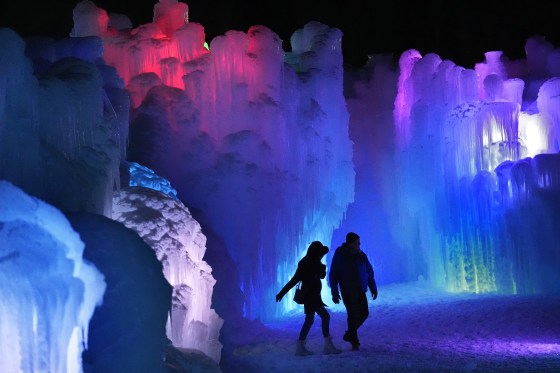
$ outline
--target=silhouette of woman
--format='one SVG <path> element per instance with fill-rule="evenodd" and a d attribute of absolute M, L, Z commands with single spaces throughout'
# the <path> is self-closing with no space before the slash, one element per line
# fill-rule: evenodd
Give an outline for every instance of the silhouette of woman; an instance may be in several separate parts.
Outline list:
<path fill-rule="evenodd" d="M 299 261 L 297 269 L 293 276 L 276 296 L 276 301 L 279 302 L 288 291 L 301 281 L 301 290 L 304 295 L 304 307 L 305 319 L 300 332 L 296 347 L 296 356 L 303 356 L 314 354 L 307 349 L 305 345 L 307 336 L 314 321 L 315 312 L 321 317 L 322 323 L 322 331 L 324 339 L 323 354 L 337 354 L 342 352 L 333 345 L 329 330 L 330 315 L 326 309 L 321 297 L 322 281 L 326 276 L 326 265 L 320 262 L 324 255 L 329 251 L 328 247 L 323 245 L 320 241 L 314 241 L 310 245 L 305 256 Z"/>

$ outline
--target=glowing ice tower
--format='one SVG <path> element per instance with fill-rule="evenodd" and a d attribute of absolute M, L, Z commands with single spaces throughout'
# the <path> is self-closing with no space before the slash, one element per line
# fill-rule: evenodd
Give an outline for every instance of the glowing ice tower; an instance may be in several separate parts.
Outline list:
<path fill-rule="evenodd" d="M 274 33 L 262 26 L 253 27 L 246 33 L 232 31 L 213 40 L 210 45 L 211 55 L 207 61 L 199 61 L 196 70 L 185 76 L 185 115 L 198 109 L 200 123 L 187 118 L 173 118 L 170 124 L 190 122 L 180 142 L 191 146 L 174 156 L 186 160 L 183 171 L 175 169 L 162 174 L 172 180 L 188 205 L 203 210 L 218 233 L 223 236 L 242 276 L 242 285 L 246 298 L 246 315 L 263 319 L 282 312 L 282 308 L 268 302 L 293 272 L 295 264 L 311 241 L 318 239 L 328 242 L 331 232 L 341 218 L 346 205 L 353 196 L 353 174 L 346 112 L 342 95 L 342 64 L 340 50 L 340 32 L 318 24 L 310 24 L 301 33 L 299 43 L 285 65 L 280 41 Z M 207 153 L 202 161 L 200 151 Z M 201 132 L 193 131 L 193 123 Z"/>
<path fill-rule="evenodd" d="M 552 207 L 542 207 L 555 201 L 544 195 L 544 187 L 557 192 L 558 154 L 535 154 L 535 152 L 553 153 L 558 151 L 557 95 L 558 85 L 555 79 L 546 80 L 546 71 L 537 71 L 528 63 L 528 71 L 510 79 L 507 74 L 514 74 L 517 65 L 501 58 L 501 52 L 488 52 L 484 63 L 478 64 L 474 71 L 459 67 L 432 54 L 422 57 L 417 51 L 408 51 L 401 56 L 401 75 L 395 109 L 399 169 L 398 180 L 400 220 L 395 229 L 402 232 L 399 244 L 409 248 L 411 257 L 420 249 L 423 267 L 417 274 L 425 276 L 434 284 L 452 290 L 519 292 L 541 292 L 558 287 L 545 281 L 554 271 L 549 262 L 560 263 L 560 255 L 553 250 L 558 235 L 548 228 L 559 214 Z M 540 53 L 545 58 L 553 48 L 535 39 L 530 39 L 527 44 L 528 62 Z M 519 211 L 525 209 L 532 204 L 537 212 L 526 216 L 541 219 L 543 225 L 538 228 L 520 218 Z M 538 98 L 530 91 L 524 90 L 528 86 L 538 93 Z"/>
<path fill-rule="evenodd" d="M 351 144 L 348 137 L 348 117 L 342 92 L 342 73 L 341 32 L 318 23 L 311 23 L 294 33 L 292 40 L 293 52 L 286 55 L 277 34 L 262 26 L 254 26 L 247 32 L 231 31 L 212 40 L 209 51 L 205 49 L 203 28 L 197 23 L 166 22 L 167 30 L 162 30 L 158 22 L 123 31 L 108 28 L 99 32 L 105 46 L 104 59 L 119 70 L 132 97 L 135 119 L 131 122 L 129 159 L 149 167 L 168 180 L 177 189 L 179 198 L 188 206 L 203 212 L 213 228 L 225 241 L 231 256 L 238 266 L 245 298 L 245 313 L 248 317 L 266 319 L 285 311 L 270 300 L 295 269 L 295 265 L 313 240 L 329 241 L 333 230 L 339 223 L 354 192 Z M 180 17 L 175 13 L 168 13 L 169 17 Z M 296 306 L 286 301 L 287 308 Z"/>

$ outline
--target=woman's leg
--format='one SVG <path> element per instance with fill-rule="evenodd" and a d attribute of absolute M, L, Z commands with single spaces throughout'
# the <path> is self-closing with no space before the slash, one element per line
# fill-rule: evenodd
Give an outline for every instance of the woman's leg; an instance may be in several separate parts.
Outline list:
<path fill-rule="evenodd" d="M 330 325 L 330 315 L 323 305 L 319 305 L 321 306 L 318 306 L 316 311 L 317 313 L 321 318 L 322 324 L 321 323 L 323 336 L 326 337 L 330 336 L 329 323 Z"/>
<path fill-rule="evenodd" d="M 314 321 L 314 317 L 315 311 L 313 310 L 307 310 L 306 308 L 305 313 L 305 319 L 300 331 L 299 339 L 301 340 L 305 340 L 312 325 Z"/>

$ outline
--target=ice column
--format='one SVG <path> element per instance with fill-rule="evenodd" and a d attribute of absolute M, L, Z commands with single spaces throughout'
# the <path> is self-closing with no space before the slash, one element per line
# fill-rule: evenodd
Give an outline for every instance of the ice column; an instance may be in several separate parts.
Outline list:
<path fill-rule="evenodd" d="M 528 134 L 527 139 L 529 144 L 539 143 L 543 147 L 537 150 L 542 153 L 549 152 L 556 152 L 560 151 L 560 78 L 555 77 L 550 79 L 543 83 L 539 90 L 537 101 L 537 105 L 539 112 L 543 118 L 541 127 Z"/>
<path fill-rule="evenodd" d="M 114 68 L 100 63 L 102 44 L 99 38 L 70 38 L 57 41 L 46 39 L 31 41 L 28 50 L 22 39 L 9 30 L 0 30 L 1 52 L 0 84 L 4 85 L 1 95 L 6 95 L 0 108 L 0 178 L 11 181 L 27 192 L 61 209 L 68 211 L 85 211 L 110 215 L 111 201 L 114 186 L 119 186 L 119 164 L 125 153 L 128 131 L 129 100 L 123 85 Z"/>
<path fill-rule="evenodd" d="M 184 25 L 188 23 L 188 4 L 174 0 L 161 0 L 156 4 L 154 6 L 154 23 L 158 25 L 161 30 L 168 36 L 172 36 L 175 31 Z"/>
<path fill-rule="evenodd" d="M 83 0 L 77 4 L 73 11 L 73 16 L 74 26 L 70 34 L 71 37 L 77 37 L 98 36 L 107 32 L 109 20 L 109 17 L 106 11 L 95 6 L 94 2 L 87 0 Z"/>
<path fill-rule="evenodd" d="M 166 85 L 159 69 L 153 70 L 165 85 L 157 85 L 155 77 L 145 80 L 147 85 L 153 84 L 135 113 L 131 128 L 130 160 L 147 166 L 172 182 L 184 204 L 203 212 L 215 232 L 223 238 L 241 274 L 241 288 L 245 294 L 245 316 L 264 319 L 285 310 L 267 301 L 278 291 L 279 284 L 287 280 L 310 242 L 317 240 L 329 242 L 334 227 L 338 226 L 348 203 L 353 199 L 354 183 L 351 143 L 348 136 L 348 116 L 342 90 L 342 74 L 341 31 L 318 23 L 310 23 L 293 35 L 294 52 L 287 54 L 282 50 L 281 41 L 275 33 L 263 26 L 252 26 L 247 33 L 233 30 L 212 40 L 209 54 L 185 54 L 179 58 L 184 72 L 184 90 Z M 150 42 L 142 40 L 139 46 L 151 60 L 160 61 L 160 50 L 152 47 L 154 38 Z M 137 92 L 143 91 L 140 72 L 124 68 Z M 194 34 L 182 33 L 194 25 L 190 23 L 176 31 L 170 43 L 179 37 L 199 38 Z M 288 309 L 296 306 L 288 301 L 284 303 Z"/>
<path fill-rule="evenodd" d="M 71 35 L 75 37 L 98 36 L 104 40 L 103 57 L 107 64 L 115 67 L 124 81 L 125 85 L 129 85 L 131 79 L 142 74 L 154 73 L 167 85 L 184 89 L 182 78 L 189 70 L 188 61 L 208 54 L 208 50 L 204 47 L 205 39 L 203 27 L 199 23 L 188 22 L 188 8 L 187 4 L 173 0 L 162 0 L 154 5 L 154 22 L 142 25 L 133 29 L 119 29 L 107 26 L 112 23 L 118 24 L 122 22 L 118 15 L 111 15 L 109 19 L 104 19 L 108 16 L 103 9 L 98 8 L 88 0 L 78 3 L 74 11 L 74 28 Z"/>
<path fill-rule="evenodd" d="M 88 325 L 96 305 L 100 304 L 105 290 L 103 275 L 93 266 L 82 259 L 84 245 L 63 215 L 56 209 L 35 198 L 29 196 L 8 182 L 0 181 L 0 296 L 2 300 L 0 308 L 0 372 L 82 373 L 81 353 L 87 345 Z"/>
<path fill-rule="evenodd" d="M 556 231 L 550 227 L 558 219 L 554 199 L 558 186 L 558 80 L 548 77 L 554 55 L 551 45 L 540 38 L 530 38 L 526 46 L 528 60 L 511 63 L 498 51 L 487 52 L 485 61 L 476 65 L 475 71 L 457 67 L 431 54 L 419 59 L 417 53 L 409 52 L 402 55 L 398 95 L 395 101 L 395 121 L 398 171 L 397 176 L 397 208 L 401 217 L 394 226 L 398 246 L 410 249 L 409 256 L 422 255 L 415 270 L 433 283 L 454 291 L 471 291 L 534 292 L 555 290 L 556 286 L 546 279 L 550 277 L 558 257 L 553 248 L 558 240 Z"/>
<path fill-rule="evenodd" d="M 172 309 L 167 324 L 167 335 L 175 347 L 198 349 L 219 363 L 221 354 L 221 345 L 219 341 L 219 334 L 223 321 L 211 308 L 212 291 L 215 281 L 211 273 L 212 269 L 203 259 L 206 240 L 197 221 L 192 218 L 188 209 L 180 202 L 158 191 L 142 187 L 124 188 L 114 196 L 114 207 L 113 218 L 137 232 L 149 246 L 154 249 L 158 258 L 162 262 L 165 278 L 173 287 Z"/>

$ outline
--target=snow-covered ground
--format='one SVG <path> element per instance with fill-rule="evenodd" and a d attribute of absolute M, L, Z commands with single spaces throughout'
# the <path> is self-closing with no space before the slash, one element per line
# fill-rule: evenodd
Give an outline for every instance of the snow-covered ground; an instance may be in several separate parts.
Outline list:
<path fill-rule="evenodd" d="M 338 355 L 325 355 L 321 353 L 323 340 L 320 329 L 320 317 L 316 317 L 308 338 L 308 348 L 317 354 L 307 357 L 294 356 L 295 344 L 303 318 L 302 310 L 260 330 L 245 328 L 240 332 L 234 353 L 235 372 L 361 372 L 547 372 L 560 372 L 560 295 L 534 296 L 508 296 L 492 294 L 481 295 L 471 294 L 449 294 L 429 288 L 420 282 L 416 283 L 380 286 L 378 300 L 370 300 L 370 316 L 359 331 L 361 351 L 351 351 L 349 343 L 342 341 L 342 336 L 346 328 L 346 317 L 343 307 L 326 300 L 331 314 L 331 332 L 336 346 L 344 351 Z"/>

